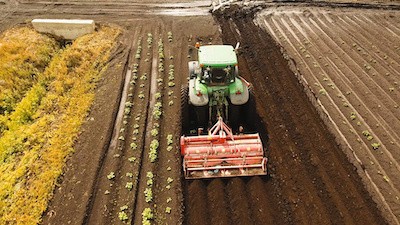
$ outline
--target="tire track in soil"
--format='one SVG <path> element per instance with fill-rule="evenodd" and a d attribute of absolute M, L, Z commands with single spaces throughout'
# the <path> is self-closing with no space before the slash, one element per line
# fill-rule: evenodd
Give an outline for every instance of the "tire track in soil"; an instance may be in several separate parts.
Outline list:
<path fill-rule="evenodd" d="M 93 195 L 90 205 L 86 213 L 87 216 L 83 224 L 114 224 L 118 222 L 118 211 L 121 206 L 126 205 L 130 208 L 126 211 L 131 211 L 135 197 L 133 193 L 125 193 L 128 191 L 125 187 L 127 180 L 126 173 L 130 172 L 134 172 L 133 168 L 135 167 L 128 159 L 132 156 L 130 150 L 131 130 L 132 126 L 128 126 L 127 120 L 132 124 L 134 113 L 147 112 L 147 104 L 134 104 L 140 102 L 136 97 L 132 107 L 133 109 L 129 115 L 124 112 L 126 107 L 126 102 L 131 102 L 139 90 L 138 86 L 133 87 L 131 78 L 136 75 L 130 70 L 128 70 L 125 82 L 125 86 L 123 92 L 113 136 L 111 143 L 104 159 L 101 164 L 99 173 L 96 179 L 97 183 L 94 188 Z M 138 48 L 138 41 L 141 31 L 141 27 L 134 32 L 132 38 L 133 46 L 131 55 L 134 56 Z M 140 60 L 129 59 L 129 67 L 132 68 L 135 61 L 140 64 Z M 109 180 L 107 177 L 111 172 L 115 172 L 115 178 Z M 145 117 L 138 122 L 143 127 L 145 123 Z M 137 156 L 138 161 L 141 159 L 140 155 Z M 139 144 L 138 149 L 144 147 Z M 140 162 L 135 162 L 136 164 L 140 166 Z M 138 139 L 144 139 L 140 135 Z M 124 136 L 123 140 L 119 139 Z"/>
<path fill-rule="evenodd" d="M 356 224 L 385 224 L 384 220 L 377 212 L 376 206 L 366 192 L 352 165 L 347 160 L 345 156 L 337 146 L 332 136 L 327 130 L 309 102 L 296 78 L 289 69 L 286 62 L 270 37 L 253 24 L 252 18 L 239 13 L 228 14 L 233 20 L 234 26 L 220 18 L 224 40 L 230 43 L 236 42 L 234 32 L 229 33 L 230 27 L 236 27 L 240 33 L 240 40 L 245 51 L 243 55 L 252 73 L 251 78 L 249 71 L 243 71 L 243 60 L 240 64 L 242 74 L 254 84 L 259 103 L 263 102 L 265 106 L 269 106 L 260 111 L 261 115 L 269 124 L 271 155 L 271 161 L 275 162 L 275 174 L 271 182 L 286 182 L 282 191 L 285 197 L 290 199 L 292 217 L 296 223 L 311 224 L 317 224 L 332 223 L 336 224 L 349 222 Z M 335 195 L 335 189 L 344 190 L 354 185 L 356 194 L 346 192 Z M 340 199 L 346 208 L 339 207 L 334 199 Z M 292 158 L 287 154 L 288 150 L 293 152 Z M 289 173 L 283 173 L 285 168 L 291 169 Z M 293 164 L 292 160 L 298 160 L 297 164 Z M 281 159 L 281 162 L 276 162 L 275 159 Z M 323 207 L 315 207 L 321 203 Z M 342 172 L 337 171 L 338 166 Z M 268 59 L 261 56 L 267 55 Z M 260 92 L 262 90 L 267 93 Z"/>
<path fill-rule="evenodd" d="M 180 111 L 180 89 L 181 83 L 180 78 L 184 76 L 184 71 L 180 67 L 181 62 L 185 61 L 187 50 L 187 43 L 186 36 L 175 28 L 181 26 L 182 21 L 176 20 L 166 20 L 162 25 L 160 34 L 160 38 L 163 42 L 164 49 L 163 53 L 164 57 L 164 70 L 159 72 L 159 76 L 163 81 L 159 83 L 161 90 L 162 100 L 164 107 L 163 114 L 160 124 L 161 129 L 160 134 L 160 149 L 156 167 L 157 175 L 154 182 L 155 186 L 154 191 L 156 208 L 155 209 L 156 224 L 181 224 L 183 219 L 182 217 L 183 207 L 182 203 L 183 199 L 182 183 L 180 182 L 182 177 L 182 163 L 179 148 L 180 126 L 180 116 L 175 113 Z M 173 135 L 172 143 L 168 143 L 168 135 Z M 180 220 L 174 222 L 174 218 L 179 218 Z M 173 179 L 169 184 L 168 179 Z M 171 213 L 167 213 L 168 209 L 170 209 Z M 169 82 L 176 83 L 173 85 Z"/>
<path fill-rule="evenodd" d="M 111 142 L 121 121 L 116 118 L 120 107 L 122 92 L 125 82 L 125 77 L 129 75 L 128 70 L 132 48 L 132 44 L 128 36 L 135 36 L 134 32 L 126 32 L 120 40 L 120 42 L 110 60 L 110 67 L 116 69 L 112 71 L 106 70 L 107 75 L 103 75 L 99 82 L 95 99 L 87 122 L 83 125 L 81 134 L 77 141 L 75 148 L 77 149 L 73 156 L 67 161 L 67 165 L 63 175 L 60 179 L 62 182 L 59 188 L 55 190 L 54 196 L 50 202 L 47 210 L 44 214 L 42 224 L 84 224 L 87 219 L 88 213 L 92 207 L 92 202 L 95 197 L 97 184 L 100 182 L 99 175 L 106 158 L 108 151 L 111 147 Z M 104 119 L 103 123 L 98 124 L 97 119 Z M 111 89 L 112 86 L 115 90 L 110 93 L 105 91 Z M 125 63 L 121 66 L 120 62 Z M 94 141 L 93 136 L 97 139 Z"/>
<path fill-rule="evenodd" d="M 141 224 L 142 220 L 142 213 L 145 208 L 150 208 L 154 213 L 154 204 L 148 203 L 146 202 L 144 192 L 148 186 L 146 176 L 147 172 L 151 172 L 155 175 L 155 164 L 151 162 L 149 158 L 149 154 L 150 144 L 153 139 L 151 132 L 153 125 L 156 121 L 153 117 L 153 110 L 156 100 L 155 94 L 157 91 L 157 79 L 158 73 L 157 69 L 158 63 L 158 54 L 155 42 L 159 42 L 157 37 L 160 35 L 160 24 L 157 20 L 154 25 L 149 32 L 152 36 L 151 50 L 152 52 L 151 57 L 149 57 L 149 61 L 151 65 L 148 79 L 150 87 L 149 86 L 148 98 L 149 104 L 148 108 L 150 109 L 145 115 L 146 119 L 145 130 L 142 134 L 145 136 L 143 144 L 144 144 L 144 150 L 139 174 L 138 189 L 136 196 L 135 208 L 132 217 L 131 224 Z"/>

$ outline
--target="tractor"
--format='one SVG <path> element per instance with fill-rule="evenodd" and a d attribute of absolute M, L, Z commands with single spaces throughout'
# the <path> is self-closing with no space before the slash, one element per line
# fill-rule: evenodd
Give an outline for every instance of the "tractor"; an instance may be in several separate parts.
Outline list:
<path fill-rule="evenodd" d="M 182 87 L 182 129 L 195 131 L 191 134 L 183 135 L 180 140 L 181 153 L 183 157 L 183 168 L 186 179 L 263 175 L 267 175 L 267 159 L 264 155 L 264 149 L 259 133 L 245 133 L 245 129 L 253 128 L 256 117 L 254 99 L 251 89 L 251 84 L 239 75 L 237 56 L 237 49 L 230 45 L 209 45 L 198 47 L 198 61 L 192 61 L 188 62 L 189 72 L 189 80 L 188 85 Z"/>

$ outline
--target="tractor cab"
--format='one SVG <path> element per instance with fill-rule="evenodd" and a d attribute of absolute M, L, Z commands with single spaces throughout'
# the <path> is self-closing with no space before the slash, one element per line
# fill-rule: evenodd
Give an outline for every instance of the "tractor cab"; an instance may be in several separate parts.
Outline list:
<path fill-rule="evenodd" d="M 211 46 L 203 46 L 199 47 L 199 62 L 201 71 L 200 74 L 200 81 L 201 83 L 213 86 L 223 86 L 228 85 L 234 82 L 237 75 L 237 59 L 235 50 L 232 46 L 224 45 L 213 45 Z"/>

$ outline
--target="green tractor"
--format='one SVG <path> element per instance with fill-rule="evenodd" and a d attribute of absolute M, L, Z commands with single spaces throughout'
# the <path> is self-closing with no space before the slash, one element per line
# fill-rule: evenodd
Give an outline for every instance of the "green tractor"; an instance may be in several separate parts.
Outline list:
<path fill-rule="evenodd" d="M 238 71 L 236 51 L 231 45 L 210 45 L 198 47 L 198 61 L 189 61 L 189 85 L 182 88 L 182 124 L 183 134 L 180 140 L 180 148 L 183 159 L 183 170 L 186 179 L 247 176 L 267 175 L 267 159 L 264 153 L 264 148 L 259 133 L 244 133 L 244 128 L 254 132 L 255 108 L 250 86 L 248 82 L 238 75 Z M 196 132 L 197 128 L 197 135 L 187 131 Z"/>
<path fill-rule="evenodd" d="M 183 106 L 183 113 L 185 113 L 183 120 L 183 129 L 197 129 L 199 128 L 208 129 L 221 118 L 236 132 L 240 132 L 244 127 L 248 128 L 253 125 L 252 120 L 254 120 L 254 108 L 250 85 L 246 80 L 239 76 L 238 65 L 236 50 L 230 45 L 209 45 L 198 47 L 198 61 L 189 61 L 189 85 L 183 89 L 182 95 L 184 99 L 182 99 L 183 104 L 189 103 L 189 106 Z"/>

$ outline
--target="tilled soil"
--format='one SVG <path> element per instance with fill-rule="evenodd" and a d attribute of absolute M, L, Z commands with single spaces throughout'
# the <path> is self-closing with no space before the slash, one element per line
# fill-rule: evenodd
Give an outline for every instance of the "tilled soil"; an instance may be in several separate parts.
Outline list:
<path fill-rule="evenodd" d="M 143 208 L 151 208 L 155 214 L 155 222 L 161 224 L 355 224 L 387 224 L 366 190 L 355 168 L 348 160 L 310 102 L 279 48 L 269 34 L 254 24 L 252 12 L 233 9 L 216 15 L 215 20 L 208 13 L 208 1 L 178 4 L 172 0 L 147 5 L 141 2 L 110 1 L 10 1 L 5 3 L 6 13 L 0 16 L 1 21 L 0 30 L 37 18 L 91 18 L 103 23 L 116 23 L 126 30 L 108 70 L 99 84 L 95 101 L 89 116 L 75 147 L 76 151 L 67 162 L 66 168 L 43 220 L 43 224 L 120 224 L 119 212 L 124 211 L 128 217 L 127 223 L 141 224 Z M 241 75 L 253 84 L 260 121 L 257 128 L 268 150 L 270 176 L 258 177 L 185 181 L 182 176 L 178 140 L 181 133 L 180 110 L 180 86 L 187 83 L 187 61 L 194 58 L 193 46 L 197 41 L 207 44 L 241 44 L 239 63 Z M 143 192 L 148 185 L 146 175 L 150 170 L 155 175 L 153 187 L 153 202 L 146 202 Z M 149 145 L 154 138 L 159 139 L 158 161 L 150 163 L 148 156 Z M 152 114 L 156 101 L 162 101 L 163 114 L 160 121 L 154 119 Z M 158 50 L 160 38 L 163 42 L 165 59 L 161 60 Z M 174 68 L 174 85 L 168 85 L 170 65 Z M 169 133 L 173 135 L 173 151 L 168 151 L 167 137 Z M 158 135 L 151 134 L 156 122 L 160 127 Z M 131 111 L 125 114 L 126 102 L 132 103 Z M 106 178 L 112 172 L 116 175 L 113 179 Z M 140 57 L 136 56 L 140 45 L 141 49 Z M 149 33 L 152 37 L 152 43 L 148 42 Z M 159 69 L 162 61 L 165 70 Z M 167 207 L 171 207 L 171 213 L 166 212 Z M 132 149 L 132 142 L 138 145 Z M 132 184 L 131 189 L 127 188 L 128 183 Z M 170 42 L 169 31 L 173 37 Z"/>
<path fill-rule="evenodd" d="M 129 24 L 134 28 L 125 35 L 130 40 L 124 40 L 125 46 L 129 54 L 125 59 L 126 63 L 124 75 L 119 77 L 119 86 L 115 89 L 107 87 L 119 94 L 102 97 L 114 102 L 114 109 L 119 111 L 114 113 L 115 119 L 104 117 L 92 111 L 94 120 L 114 121 L 111 129 L 101 131 L 108 135 L 110 142 L 104 145 L 105 150 L 89 152 L 90 144 L 97 141 L 99 136 L 89 132 L 84 132 L 77 145 L 77 153 L 70 158 L 69 168 L 65 174 L 61 188 L 57 189 L 54 198 L 44 219 L 44 224 L 116 224 L 121 223 L 119 216 L 122 206 L 129 206 L 124 212 L 129 216 L 128 223 L 137 224 L 142 223 L 142 213 L 145 208 L 152 208 L 157 223 L 178 224 L 183 222 L 183 191 L 181 185 L 182 173 L 181 159 L 178 146 L 180 134 L 180 93 L 181 85 L 186 83 L 187 61 L 194 56 L 194 42 L 209 43 L 220 43 L 218 28 L 211 17 L 183 17 L 169 18 L 165 17 L 160 19 L 139 19 Z M 144 190 L 148 187 L 146 174 L 151 171 L 154 175 L 153 188 L 153 201 L 149 203 L 145 201 Z M 151 141 L 157 138 L 159 141 L 158 160 L 154 163 L 150 162 L 148 155 Z M 156 101 L 161 101 L 163 105 L 163 114 L 161 120 L 156 121 L 153 116 L 153 111 Z M 164 70 L 160 71 L 160 62 L 159 45 L 161 39 L 164 46 L 163 54 L 165 58 L 162 62 Z M 82 159 L 82 154 L 87 155 L 93 159 L 92 163 L 87 164 L 78 162 Z M 171 66 L 173 66 L 175 77 L 173 86 L 169 86 Z M 167 150 L 168 145 L 167 140 L 168 134 L 173 136 L 172 150 Z M 128 115 L 123 113 L 127 102 L 132 103 L 132 108 Z M 159 127 L 159 134 L 154 136 L 151 132 L 155 127 L 156 122 Z M 95 124 L 88 123 L 85 130 L 90 131 Z M 106 178 L 112 171 L 116 177 L 111 179 Z M 171 207 L 171 213 L 165 213 L 167 207 Z M 133 185 L 130 190 L 126 187 L 129 182 Z M 132 143 L 138 144 L 134 150 L 131 146 Z M 141 49 L 140 57 L 136 56 L 139 48 Z M 172 182 L 168 183 L 167 178 L 172 178 Z M 76 189 L 63 188 L 64 185 Z M 193 24 L 193 20 L 202 22 Z M 93 182 L 81 182 L 86 179 Z M 172 35 L 172 39 L 169 38 L 169 31 Z M 161 97 L 156 98 L 159 92 Z M 152 38 L 150 44 L 149 34 Z M 131 84 L 135 79 L 135 85 Z M 100 88 L 106 84 L 100 84 Z"/>
<path fill-rule="evenodd" d="M 216 179 L 205 185 L 202 181 L 186 182 L 186 195 L 185 202 L 187 210 L 186 216 L 188 224 L 228 224 L 236 221 L 237 212 L 236 207 L 240 207 L 242 222 L 252 224 L 385 224 L 384 220 L 376 209 L 376 205 L 368 195 L 353 165 L 343 162 L 347 161 L 346 155 L 340 149 L 309 101 L 297 79 L 280 52 L 280 48 L 273 42 L 271 37 L 252 23 L 252 17 L 239 11 L 218 16 L 218 20 L 221 25 L 224 43 L 234 44 L 239 41 L 242 47 L 241 55 L 239 63 L 241 74 L 253 84 L 257 100 L 257 110 L 262 120 L 263 125 L 268 128 L 268 143 L 271 179 L 252 178 L 238 181 L 243 187 L 236 184 L 234 189 L 231 184 L 234 180 L 226 180 Z M 204 210 L 198 210 L 197 205 L 208 205 Z M 234 200 L 241 197 L 240 205 Z M 203 197 L 198 197 L 198 193 L 202 193 Z M 199 191 L 204 188 L 208 191 Z M 254 213 L 260 211 L 267 213 Z M 252 198 L 248 196 L 257 196 Z"/>
<path fill-rule="evenodd" d="M 269 32 L 287 50 L 287 54 L 293 57 L 298 74 L 302 74 L 299 78 L 304 84 L 316 106 L 324 117 L 326 123 L 337 137 L 349 156 L 356 164 L 360 164 L 362 168 L 361 175 L 368 185 L 376 200 L 386 206 L 385 213 L 394 222 L 399 221 L 400 217 L 399 190 L 399 137 L 395 130 L 400 130 L 399 87 L 400 70 L 399 61 L 400 45 L 398 41 L 400 34 L 398 11 L 366 10 L 344 10 L 309 8 L 308 10 L 298 10 L 290 7 L 278 9 L 274 8 L 266 10 L 257 17 L 257 22 Z"/>

